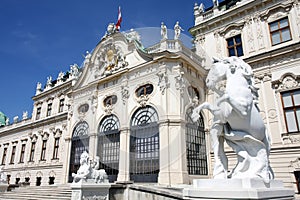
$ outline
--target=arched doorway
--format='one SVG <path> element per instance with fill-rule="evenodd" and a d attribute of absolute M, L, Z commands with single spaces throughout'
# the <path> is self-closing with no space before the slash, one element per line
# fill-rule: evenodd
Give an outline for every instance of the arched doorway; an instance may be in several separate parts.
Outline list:
<path fill-rule="evenodd" d="M 205 130 L 203 117 L 200 112 L 200 118 L 195 122 L 193 121 L 191 117 L 193 110 L 193 108 L 189 108 L 186 113 L 186 145 L 187 165 L 188 173 L 191 175 L 208 175 L 207 154 L 206 145 Z"/>
<path fill-rule="evenodd" d="M 98 133 L 98 146 L 97 155 L 99 156 L 100 160 L 100 168 L 105 170 L 108 176 L 110 182 L 113 182 L 117 180 L 118 171 L 119 167 L 120 142 L 120 126 L 118 118 L 114 115 L 109 115 L 104 118 L 101 122 L 99 126 Z"/>
<path fill-rule="evenodd" d="M 131 119 L 130 134 L 130 180 L 137 182 L 157 182 L 158 178 L 159 168 L 159 136 L 158 117 L 157 113 L 154 108 L 150 106 L 146 106 L 137 110 L 133 115 Z"/>
<path fill-rule="evenodd" d="M 89 127 L 87 123 L 85 122 L 81 122 L 77 124 L 74 130 L 72 135 L 71 154 L 70 158 L 69 175 L 69 182 L 72 182 L 73 178 L 72 177 L 72 173 L 76 173 L 78 169 L 80 166 L 80 155 L 85 151 L 89 152 L 89 134 L 88 136 L 89 131 Z"/>

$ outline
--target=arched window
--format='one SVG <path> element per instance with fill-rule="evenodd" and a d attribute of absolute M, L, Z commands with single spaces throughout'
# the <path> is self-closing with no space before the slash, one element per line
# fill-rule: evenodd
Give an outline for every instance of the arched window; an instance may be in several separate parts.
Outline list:
<path fill-rule="evenodd" d="M 118 118 L 114 115 L 109 115 L 104 118 L 101 122 L 98 131 L 98 151 L 97 155 L 99 156 L 100 160 L 100 168 L 105 170 L 108 175 L 110 183 L 111 182 L 113 182 L 117 180 L 118 171 L 119 167 L 119 163 L 120 143 L 120 126 Z"/>
<path fill-rule="evenodd" d="M 73 132 L 72 137 L 71 153 L 70 160 L 69 180 L 70 183 L 72 180 L 72 173 L 76 173 L 78 169 L 80 166 L 80 155 L 85 151 L 89 152 L 89 127 L 87 123 L 85 122 L 79 122 L 81 123 L 77 124 Z"/>
<path fill-rule="evenodd" d="M 130 133 L 130 179 L 136 182 L 157 182 L 159 170 L 159 136 L 158 117 L 157 113 L 154 108 L 150 106 L 146 106 L 139 109 L 134 113 L 131 120 Z"/>
<path fill-rule="evenodd" d="M 187 110 L 186 117 L 186 147 L 187 163 L 188 173 L 192 175 L 208 175 L 207 160 L 206 143 L 204 127 L 204 122 L 202 116 L 200 112 L 200 117 L 197 122 L 193 122 L 193 121 L 191 117 L 193 109 L 194 108 L 190 108 Z"/>

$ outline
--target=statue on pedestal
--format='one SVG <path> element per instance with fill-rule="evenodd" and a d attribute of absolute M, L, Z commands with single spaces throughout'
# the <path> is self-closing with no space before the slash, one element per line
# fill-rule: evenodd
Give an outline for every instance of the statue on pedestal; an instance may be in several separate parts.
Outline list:
<path fill-rule="evenodd" d="M 214 153 L 215 162 L 213 174 L 215 178 L 227 179 L 228 178 L 260 178 L 267 183 L 274 178 L 273 172 L 269 164 L 270 142 L 270 138 L 260 114 L 255 100 L 258 98 L 257 89 L 254 85 L 253 74 L 251 67 L 241 59 L 237 57 L 230 57 L 223 59 L 214 59 L 214 62 L 207 76 L 206 83 L 207 87 L 213 91 L 219 96 L 214 104 L 205 102 L 194 109 L 192 117 L 195 122 L 199 117 L 199 112 L 203 109 L 208 109 L 214 116 L 212 126 L 210 132 L 212 140 L 212 145 Z M 237 164 L 228 175 L 228 161 L 224 149 L 224 140 L 232 148 L 237 155 Z M 222 81 L 226 81 L 225 89 L 223 90 L 216 86 Z"/>
<path fill-rule="evenodd" d="M 88 153 L 86 151 L 82 153 L 80 159 L 80 166 L 77 172 L 78 173 L 72 173 L 73 181 L 73 183 L 76 183 L 84 181 L 86 182 L 99 183 L 108 183 L 108 177 L 104 169 L 99 169 L 99 158 L 97 157 L 94 161 L 90 161 Z"/>

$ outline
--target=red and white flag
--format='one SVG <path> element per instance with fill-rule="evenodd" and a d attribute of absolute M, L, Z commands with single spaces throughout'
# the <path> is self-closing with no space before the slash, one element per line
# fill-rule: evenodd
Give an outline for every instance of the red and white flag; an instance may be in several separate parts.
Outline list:
<path fill-rule="evenodd" d="M 122 18 L 121 12 L 121 8 L 119 5 L 118 16 L 118 20 L 116 24 L 116 30 L 119 31 L 121 26 Z"/>

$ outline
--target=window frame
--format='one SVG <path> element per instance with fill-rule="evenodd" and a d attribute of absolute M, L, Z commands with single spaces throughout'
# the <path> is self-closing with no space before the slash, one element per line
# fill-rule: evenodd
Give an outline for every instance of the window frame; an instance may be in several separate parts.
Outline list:
<path fill-rule="evenodd" d="M 63 98 L 59 100 L 59 107 L 58 111 L 59 113 L 63 112 L 64 107 L 64 103 L 65 99 Z"/>
<path fill-rule="evenodd" d="M 47 140 L 43 140 L 42 143 L 41 153 L 40 160 L 42 161 L 46 161 L 46 154 L 47 144 Z"/>
<path fill-rule="evenodd" d="M 41 106 L 39 106 L 38 108 L 37 106 L 36 116 L 36 120 L 39 120 L 41 116 Z"/>
<path fill-rule="evenodd" d="M 7 152 L 8 148 L 6 146 L 3 150 L 2 160 L 1 165 L 5 165 L 7 156 Z"/>
<path fill-rule="evenodd" d="M 16 145 L 15 145 L 13 146 L 12 147 L 11 157 L 10 160 L 10 164 L 14 164 L 15 163 L 16 149 Z"/>
<path fill-rule="evenodd" d="M 298 120 L 297 115 L 297 109 L 300 110 L 300 103 L 299 105 L 295 105 L 295 103 L 293 95 L 296 92 L 294 91 L 300 92 L 300 89 L 294 89 L 296 90 L 285 91 L 280 93 L 282 106 L 284 117 L 285 124 L 287 133 L 296 133 L 300 132 L 300 117 Z M 290 111 L 293 110 L 294 116 L 294 117 L 296 124 L 297 131 L 289 131 L 288 122 L 286 115 L 286 111 Z M 283 94 L 290 94 L 291 99 L 292 103 L 292 106 L 289 106 L 285 107 L 283 98 Z"/>
<path fill-rule="evenodd" d="M 53 154 L 53 158 L 51 159 L 60 159 L 58 158 L 59 148 L 60 138 L 58 137 L 54 139 L 54 145 Z"/>
<path fill-rule="evenodd" d="M 52 108 L 52 103 L 48 103 L 47 106 L 47 112 L 46 116 L 49 117 L 47 116 L 51 116 Z"/>
<path fill-rule="evenodd" d="M 19 163 L 24 163 L 25 152 L 26 148 L 26 144 L 22 144 L 21 147 L 20 156 Z"/>
<path fill-rule="evenodd" d="M 228 56 L 235 56 L 239 57 L 244 56 L 243 43 L 242 39 L 242 35 L 241 34 L 237 34 L 237 35 L 227 38 L 226 41 Z M 240 47 L 241 47 L 242 51 L 242 55 L 238 55 L 238 51 L 237 48 Z M 234 44 L 230 46 L 229 47 L 229 43 L 228 45 L 230 39 L 233 39 Z M 241 41 L 240 43 L 236 43 L 236 39 L 239 35 Z M 230 55 L 230 49 L 231 49 L 233 48 L 235 53 L 233 54 L 235 55 Z"/>
<path fill-rule="evenodd" d="M 288 17 L 284 17 L 284 18 L 279 19 L 268 23 L 270 38 L 272 47 L 273 46 L 275 46 L 292 40 L 292 35 L 290 25 L 289 19 Z M 290 39 L 286 40 L 283 41 L 282 36 L 282 31 L 288 29 L 289 31 Z M 275 44 L 273 42 L 273 37 L 272 37 L 274 33 L 279 33 L 280 37 L 280 42 Z M 286 27 L 281 28 L 280 26 L 280 22 L 286 19 L 288 24 L 287 25 Z M 273 31 L 271 31 L 271 25 L 275 23 L 277 23 L 277 29 Z"/>
<path fill-rule="evenodd" d="M 34 141 L 31 143 L 30 156 L 29 154 L 30 158 L 29 156 L 29 162 L 33 162 L 34 160 L 34 156 L 36 145 L 36 141 Z"/>

